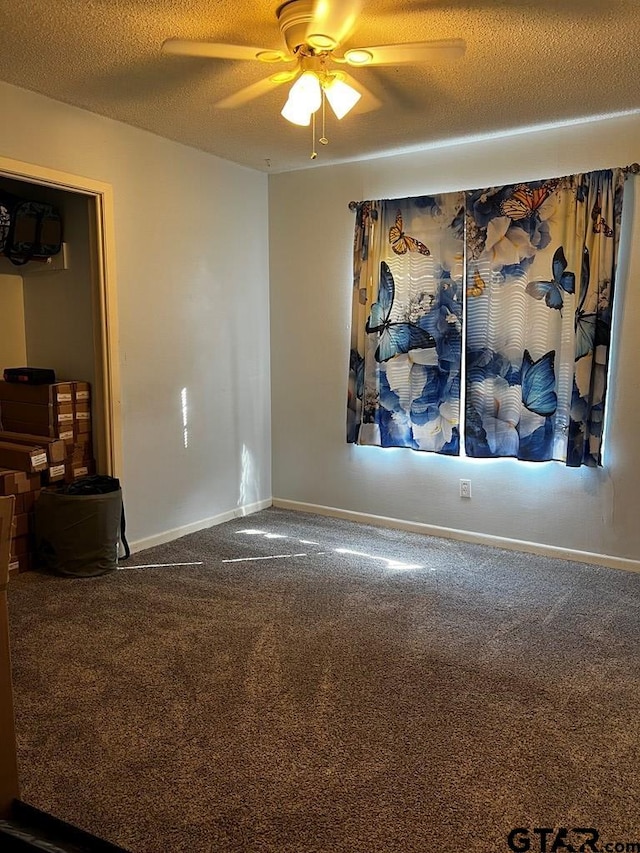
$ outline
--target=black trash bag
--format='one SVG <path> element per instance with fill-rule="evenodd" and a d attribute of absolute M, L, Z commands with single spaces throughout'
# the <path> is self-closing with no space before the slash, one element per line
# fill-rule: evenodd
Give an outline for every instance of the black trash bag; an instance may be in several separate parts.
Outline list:
<path fill-rule="evenodd" d="M 119 542 L 124 546 L 126 560 L 131 554 L 125 535 L 125 521 L 122 492 L 118 478 L 96 475 L 82 478 L 57 491 L 43 490 L 36 503 L 35 510 L 36 547 L 40 565 L 57 574 L 79 577 L 92 577 L 101 575 L 117 569 Z"/>

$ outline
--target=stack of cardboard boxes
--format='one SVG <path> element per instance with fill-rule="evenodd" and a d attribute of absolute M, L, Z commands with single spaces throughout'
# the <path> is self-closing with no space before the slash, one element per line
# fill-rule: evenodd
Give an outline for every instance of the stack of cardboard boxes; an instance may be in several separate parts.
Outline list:
<path fill-rule="evenodd" d="M 32 385 L 0 381 L 0 495 L 16 495 L 14 531 L 12 535 L 10 571 L 24 571 L 32 567 L 34 560 L 33 520 L 35 503 L 42 487 L 55 488 L 95 472 L 92 445 L 90 385 L 83 381 L 69 381 L 38 385 Z"/>

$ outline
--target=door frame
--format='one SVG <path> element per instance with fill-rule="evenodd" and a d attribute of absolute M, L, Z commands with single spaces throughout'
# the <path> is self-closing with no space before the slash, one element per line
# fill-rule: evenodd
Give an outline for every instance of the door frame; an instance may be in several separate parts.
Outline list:
<path fill-rule="evenodd" d="M 91 244 L 93 303 L 93 318 L 95 349 L 94 356 L 104 419 L 104 447 L 99 449 L 98 456 L 102 473 L 112 476 L 122 476 L 122 446 L 119 347 L 117 304 L 113 191 L 110 184 L 92 179 L 0 156 L 0 176 L 84 195 L 91 199 L 89 228 Z"/>
<path fill-rule="evenodd" d="M 11 497 L 0 497 L 0 818 L 8 816 L 14 799 L 18 798 L 20 793 L 18 772 L 10 659 L 10 643 L 7 604 L 7 593 L 11 524 L 14 514 L 15 498 Z"/>

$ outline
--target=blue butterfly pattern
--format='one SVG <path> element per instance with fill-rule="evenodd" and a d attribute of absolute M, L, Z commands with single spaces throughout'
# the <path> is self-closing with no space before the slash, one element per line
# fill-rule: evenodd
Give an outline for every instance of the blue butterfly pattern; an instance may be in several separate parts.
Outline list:
<path fill-rule="evenodd" d="M 555 413 L 557 406 L 557 396 L 555 390 L 555 374 L 554 369 L 555 351 L 550 351 L 536 361 L 532 359 L 529 352 L 525 349 L 521 371 L 522 400 L 525 407 L 536 414 L 543 416 L 548 416 Z"/>
<path fill-rule="evenodd" d="M 506 357 L 487 348 L 468 352 L 468 395 L 466 419 L 466 451 L 469 456 L 484 457 L 517 456 L 522 459 L 539 461 L 552 458 L 553 420 L 557 407 L 555 367 L 555 351 L 549 351 L 535 361 L 526 348 L 520 366 L 510 363 Z M 490 393 L 494 410 L 481 412 L 476 406 L 486 393 Z M 514 392 L 518 394 L 523 410 L 512 421 Z"/>
<path fill-rule="evenodd" d="M 615 169 L 466 192 L 466 222 L 465 239 L 467 280 L 475 285 L 474 272 L 491 286 L 467 290 L 466 315 L 466 417 L 465 444 L 467 455 L 481 457 L 511 456 L 530 461 L 559 460 L 570 466 L 600 465 L 609 348 L 611 343 L 612 309 L 625 178 L 623 169 Z"/>
<path fill-rule="evenodd" d="M 573 294 L 575 290 L 575 273 L 566 271 L 567 262 L 562 246 L 555 251 L 552 263 L 552 279 L 548 281 L 539 281 L 529 282 L 526 287 L 527 293 L 538 300 L 544 300 L 548 307 L 557 310 L 561 310 L 564 304 L 564 294 Z"/>
<path fill-rule="evenodd" d="M 408 322 L 395 322 L 390 320 L 395 297 L 395 282 L 389 266 L 383 260 L 380 267 L 380 279 L 378 297 L 378 301 L 372 304 L 370 316 L 366 324 L 366 332 L 370 334 L 379 334 L 379 341 L 375 354 L 375 361 L 383 363 L 400 354 L 406 354 L 412 350 L 435 347 L 436 342 L 434 337 L 414 323 Z"/>

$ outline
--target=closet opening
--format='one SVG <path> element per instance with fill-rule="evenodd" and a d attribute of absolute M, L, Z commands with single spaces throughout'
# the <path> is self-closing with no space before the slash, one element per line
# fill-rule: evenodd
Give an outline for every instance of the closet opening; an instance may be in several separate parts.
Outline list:
<path fill-rule="evenodd" d="M 121 452 L 118 341 L 114 264 L 112 191 L 110 185 L 36 166 L 0 158 L 0 191 L 31 200 L 54 204 L 61 212 L 63 224 L 63 250 L 46 262 L 34 260 L 19 267 L 0 254 L 0 379 L 4 369 L 10 367 L 36 367 L 53 369 L 59 382 L 87 381 L 90 385 L 90 411 L 92 455 L 97 472 L 114 476 L 121 475 Z"/>

